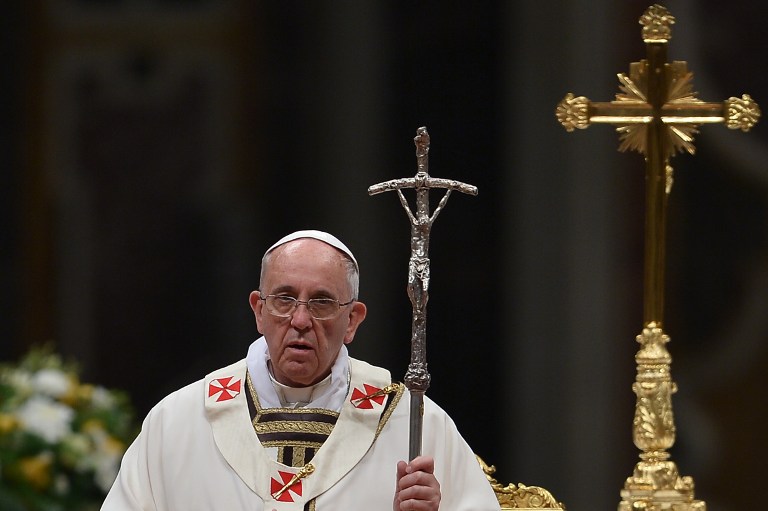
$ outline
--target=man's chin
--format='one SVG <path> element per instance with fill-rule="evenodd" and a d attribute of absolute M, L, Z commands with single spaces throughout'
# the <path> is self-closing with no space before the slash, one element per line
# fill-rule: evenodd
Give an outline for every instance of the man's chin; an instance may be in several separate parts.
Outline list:
<path fill-rule="evenodd" d="M 284 384 L 293 387 L 305 387 L 310 386 L 320 380 L 311 369 L 308 364 L 299 362 L 291 362 L 284 367 L 282 371 L 282 378 L 277 380 Z"/>

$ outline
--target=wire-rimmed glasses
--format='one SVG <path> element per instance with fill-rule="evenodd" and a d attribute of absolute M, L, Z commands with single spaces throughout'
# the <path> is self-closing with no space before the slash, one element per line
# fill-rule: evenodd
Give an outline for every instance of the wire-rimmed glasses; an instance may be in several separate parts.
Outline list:
<path fill-rule="evenodd" d="M 319 320 L 326 320 L 335 317 L 343 307 L 350 304 L 356 300 L 353 299 L 342 304 L 338 300 L 330 298 L 313 298 L 306 301 L 303 301 L 288 295 L 280 295 L 270 294 L 265 296 L 260 295 L 260 299 L 265 302 L 267 311 L 271 314 L 278 317 L 290 317 L 299 305 L 304 304 L 312 318 Z"/>

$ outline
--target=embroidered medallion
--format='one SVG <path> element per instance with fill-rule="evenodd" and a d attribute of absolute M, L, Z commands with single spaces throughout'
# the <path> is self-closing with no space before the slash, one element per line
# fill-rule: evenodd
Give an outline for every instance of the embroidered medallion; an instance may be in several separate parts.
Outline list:
<path fill-rule="evenodd" d="M 209 383 L 208 397 L 210 398 L 218 394 L 216 402 L 226 401 L 235 398 L 241 391 L 241 380 L 238 379 L 232 383 L 233 377 L 226 377 L 224 378 L 219 378 L 214 380 Z"/>
<path fill-rule="evenodd" d="M 314 466 L 311 464 L 307 464 L 295 474 L 283 471 L 278 471 L 278 476 L 280 480 L 271 477 L 271 487 L 272 496 L 275 500 L 283 502 L 294 502 L 293 494 L 301 498 L 302 494 L 302 483 L 301 479 L 308 476 L 314 472 Z"/>
<path fill-rule="evenodd" d="M 398 384 L 390 384 L 383 388 L 379 388 L 368 384 L 363 384 L 364 390 L 361 390 L 357 387 L 353 389 L 350 401 L 356 408 L 363 409 L 373 409 L 374 407 L 379 408 L 383 406 L 387 395 L 398 390 Z"/>

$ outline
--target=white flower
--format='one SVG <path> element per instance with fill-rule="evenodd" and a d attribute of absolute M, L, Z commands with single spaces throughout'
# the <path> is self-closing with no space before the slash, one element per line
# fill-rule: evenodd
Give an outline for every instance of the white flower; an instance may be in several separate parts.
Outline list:
<path fill-rule="evenodd" d="M 73 410 L 67 406 L 42 396 L 33 396 L 19 408 L 18 416 L 23 428 L 30 432 L 38 435 L 50 443 L 55 443 L 71 432 L 71 423 L 75 414 Z"/>
<path fill-rule="evenodd" d="M 33 389 L 32 384 L 32 376 L 28 371 L 20 370 L 11 370 L 7 375 L 8 381 L 12 387 L 14 387 L 18 394 L 25 396 L 31 394 Z"/>
<path fill-rule="evenodd" d="M 58 495 L 64 496 L 68 494 L 70 489 L 70 484 L 69 479 L 66 475 L 62 474 L 57 474 L 54 479 L 53 484 L 54 492 Z"/>
<path fill-rule="evenodd" d="M 120 465 L 121 455 L 114 453 L 101 452 L 98 456 L 95 456 L 95 481 L 98 487 L 105 493 L 109 491 L 117 476 Z"/>
<path fill-rule="evenodd" d="M 38 371 L 32 378 L 32 385 L 38 392 L 55 398 L 59 398 L 69 392 L 72 383 L 65 373 L 58 369 L 46 368 Z"/>
<path fill-rule="evenodd" d="M 92 397 L 92 402 L 95 407 L 103 409 L 108 409 L 112 408 L 115 404 L 115 400 L 111 393 L 105 388 L 101 386 L 95 386 L 93 390 Z"/>
<path fill-rule="evenodd" d="M 87 432 L 92 439 L 96 447 L 95 451 L 88 456 L 88 464 L 94 471 L 96 484 L 105 493 L 109 491 L 117 476 L 124 449 L 122 444 L 117 440 L 109 435 L 107 431 L 102 428 L 100 424 L 93 424 L 87 428 Z"/>
<path fill-rule="evenodd" d="M 74 467 L 80 473 L 90 470 L 88 457 L 93 449 L 91 438 L 81 433 L 74 433 L 68 435 L 62 439 L 61 446 L 61 455 L 62 461 L 66 464 Z"/>

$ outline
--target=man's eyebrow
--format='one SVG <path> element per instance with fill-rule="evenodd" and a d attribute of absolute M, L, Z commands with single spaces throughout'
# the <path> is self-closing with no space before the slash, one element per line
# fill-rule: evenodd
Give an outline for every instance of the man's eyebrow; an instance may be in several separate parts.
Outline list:
<path fill-rule="evenodd" d="M 291 286 L 287 285 L 283 285 L 277 287 L 272 290 L 270 294 L 295 294 L 294 292 L 294 288 Z"/>
<path fill-rule="evenodd" d="M 282 285 L 273 289 L 270 294 L 288 294 L 294 296 L 298 296 L 299 293 L 297 291 L 293 286 L 289 285 Z M 334 294 L 329 290 L 324 288 L 320 288 L 312 292 L 309 299 L 316 298 L 326 298 L 337 299 Z"/>

